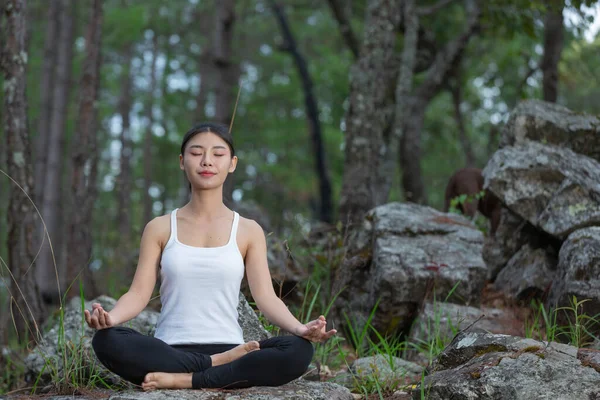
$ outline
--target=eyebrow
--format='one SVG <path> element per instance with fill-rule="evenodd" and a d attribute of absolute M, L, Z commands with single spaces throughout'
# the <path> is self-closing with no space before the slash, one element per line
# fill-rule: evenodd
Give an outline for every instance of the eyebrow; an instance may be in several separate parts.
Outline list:
<path fill-rule="evenodd" d="M 200 148 L 204 149 L 204 146 L 198 145 L 190 145 L 190 149 L 193 148 Z M 226 147 L 222 146 L 215 146 L 212 148 L 219 149 L 226 149 Z"/>

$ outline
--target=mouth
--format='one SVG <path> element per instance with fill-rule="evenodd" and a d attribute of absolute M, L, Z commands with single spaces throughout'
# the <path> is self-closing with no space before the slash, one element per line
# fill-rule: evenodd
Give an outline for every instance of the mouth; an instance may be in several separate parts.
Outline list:
<path fill-rule="evenodd" d="M 214 173 L 200 173 L 201 176 L 208 177 L 215 175 Z"/>

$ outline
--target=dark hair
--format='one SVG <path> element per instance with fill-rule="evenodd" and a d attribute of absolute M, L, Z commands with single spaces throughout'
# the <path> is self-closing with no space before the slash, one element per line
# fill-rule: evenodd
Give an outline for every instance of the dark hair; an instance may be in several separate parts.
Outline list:
<path fill-rule="evenodd" d="M 186 133 L 183 138 L 181 146 L 181 155 L 184 156 L 184 152 L 188 141 L 193 137 L 201 133 L 214 133 L 226 142 L 229 148 L 231 153 L 232 158 L 235 154 L 232 135 L 229 131 L 229 127 L 223 124 L 219 123 L 203 122 L 205 123 L 200 123 L 194 126 L 189 130 Z M 191 184 L 188 180 L 188 187 L 191 193 Z M 184 176 L 187 181 L 187 178 L 184 171 Z"/>
<path fill-rule="evenodd" d="M 210 132 L 215 134 L 225 141 L 229 147 L 231 152 L 232 158 L 235 154 L 232 135 L 230 134 L 228 126 L 220 123 L 211 123 L 207 122 L 198 124 L 193 127 L 184 135 L 181 147 L 181 154 L 184 155 L 185 148 L 188 141 L 197 134 Z"/>

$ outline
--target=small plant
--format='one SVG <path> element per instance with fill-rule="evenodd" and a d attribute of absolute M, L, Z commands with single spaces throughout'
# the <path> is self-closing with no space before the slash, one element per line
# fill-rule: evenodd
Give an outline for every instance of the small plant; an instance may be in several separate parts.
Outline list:
<path fill-rule="evenodd" d="M 594 341 L 599 339 L 592 333 L 595 327 L 596 331 L 600 326 L 599 315 L 591 316 L 586 315 L 583 311 L 583 305 L 591 299 L 577 300 L 577 296 L 573 296 L 570 300 L 570 306 L 561 307 L 556 309 L 555 312 L 564 311 L 564 314 L 569 322 L 569 324 L 559 329 L 558 336 L 567 338 L 569 344 L 579 348 L 590 344 Z"/>

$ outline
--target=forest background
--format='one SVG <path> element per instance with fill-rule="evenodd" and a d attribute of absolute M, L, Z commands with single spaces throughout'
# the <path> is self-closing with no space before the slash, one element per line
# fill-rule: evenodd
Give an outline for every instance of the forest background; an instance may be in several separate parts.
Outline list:
<path fill-rule="evenodd" d="M 269 230 L 284 239 L 302 238 L 319 222 L 344 224 L 359 220 L 366 210 L 389 201 L 413 201 L 442 209 L 446 182 L 454 171 L 467 165 L 483 167 L 496 148 L 502 126 L 520 99 L 535 98 L 557 102 L 579 112 L 600 113 L 600 40 L 598 33 L 600 7 L 596 1 L 448 0 L 425 1 L 341 0 L 233 1 L 159 0 L 0 0 L 0 41 L 2 49 L 0 151 L 0 340 L 4 343 L 15 338 L 7 289 L 19 281 L 35 317 L 41 322 L 56 291 L 55 264 L 64 290 L 76 276 L 84 277 L 86 296 L 104 293 L 116 297 L 125 292 L 134 272 L 140 235 L 148 220 L 185 204 L 188 190 L 177 162 L 182 136 L 197 121 L 216 121 L 231 125 L 240 164 L 226 188 L 227 204 L 258 207 L 269 221 Z M 53 246 L 43 239 L 43 227 L 32 200 L 43 217 Z M 18 331 L 28 331 L 18 317 Z"/>

